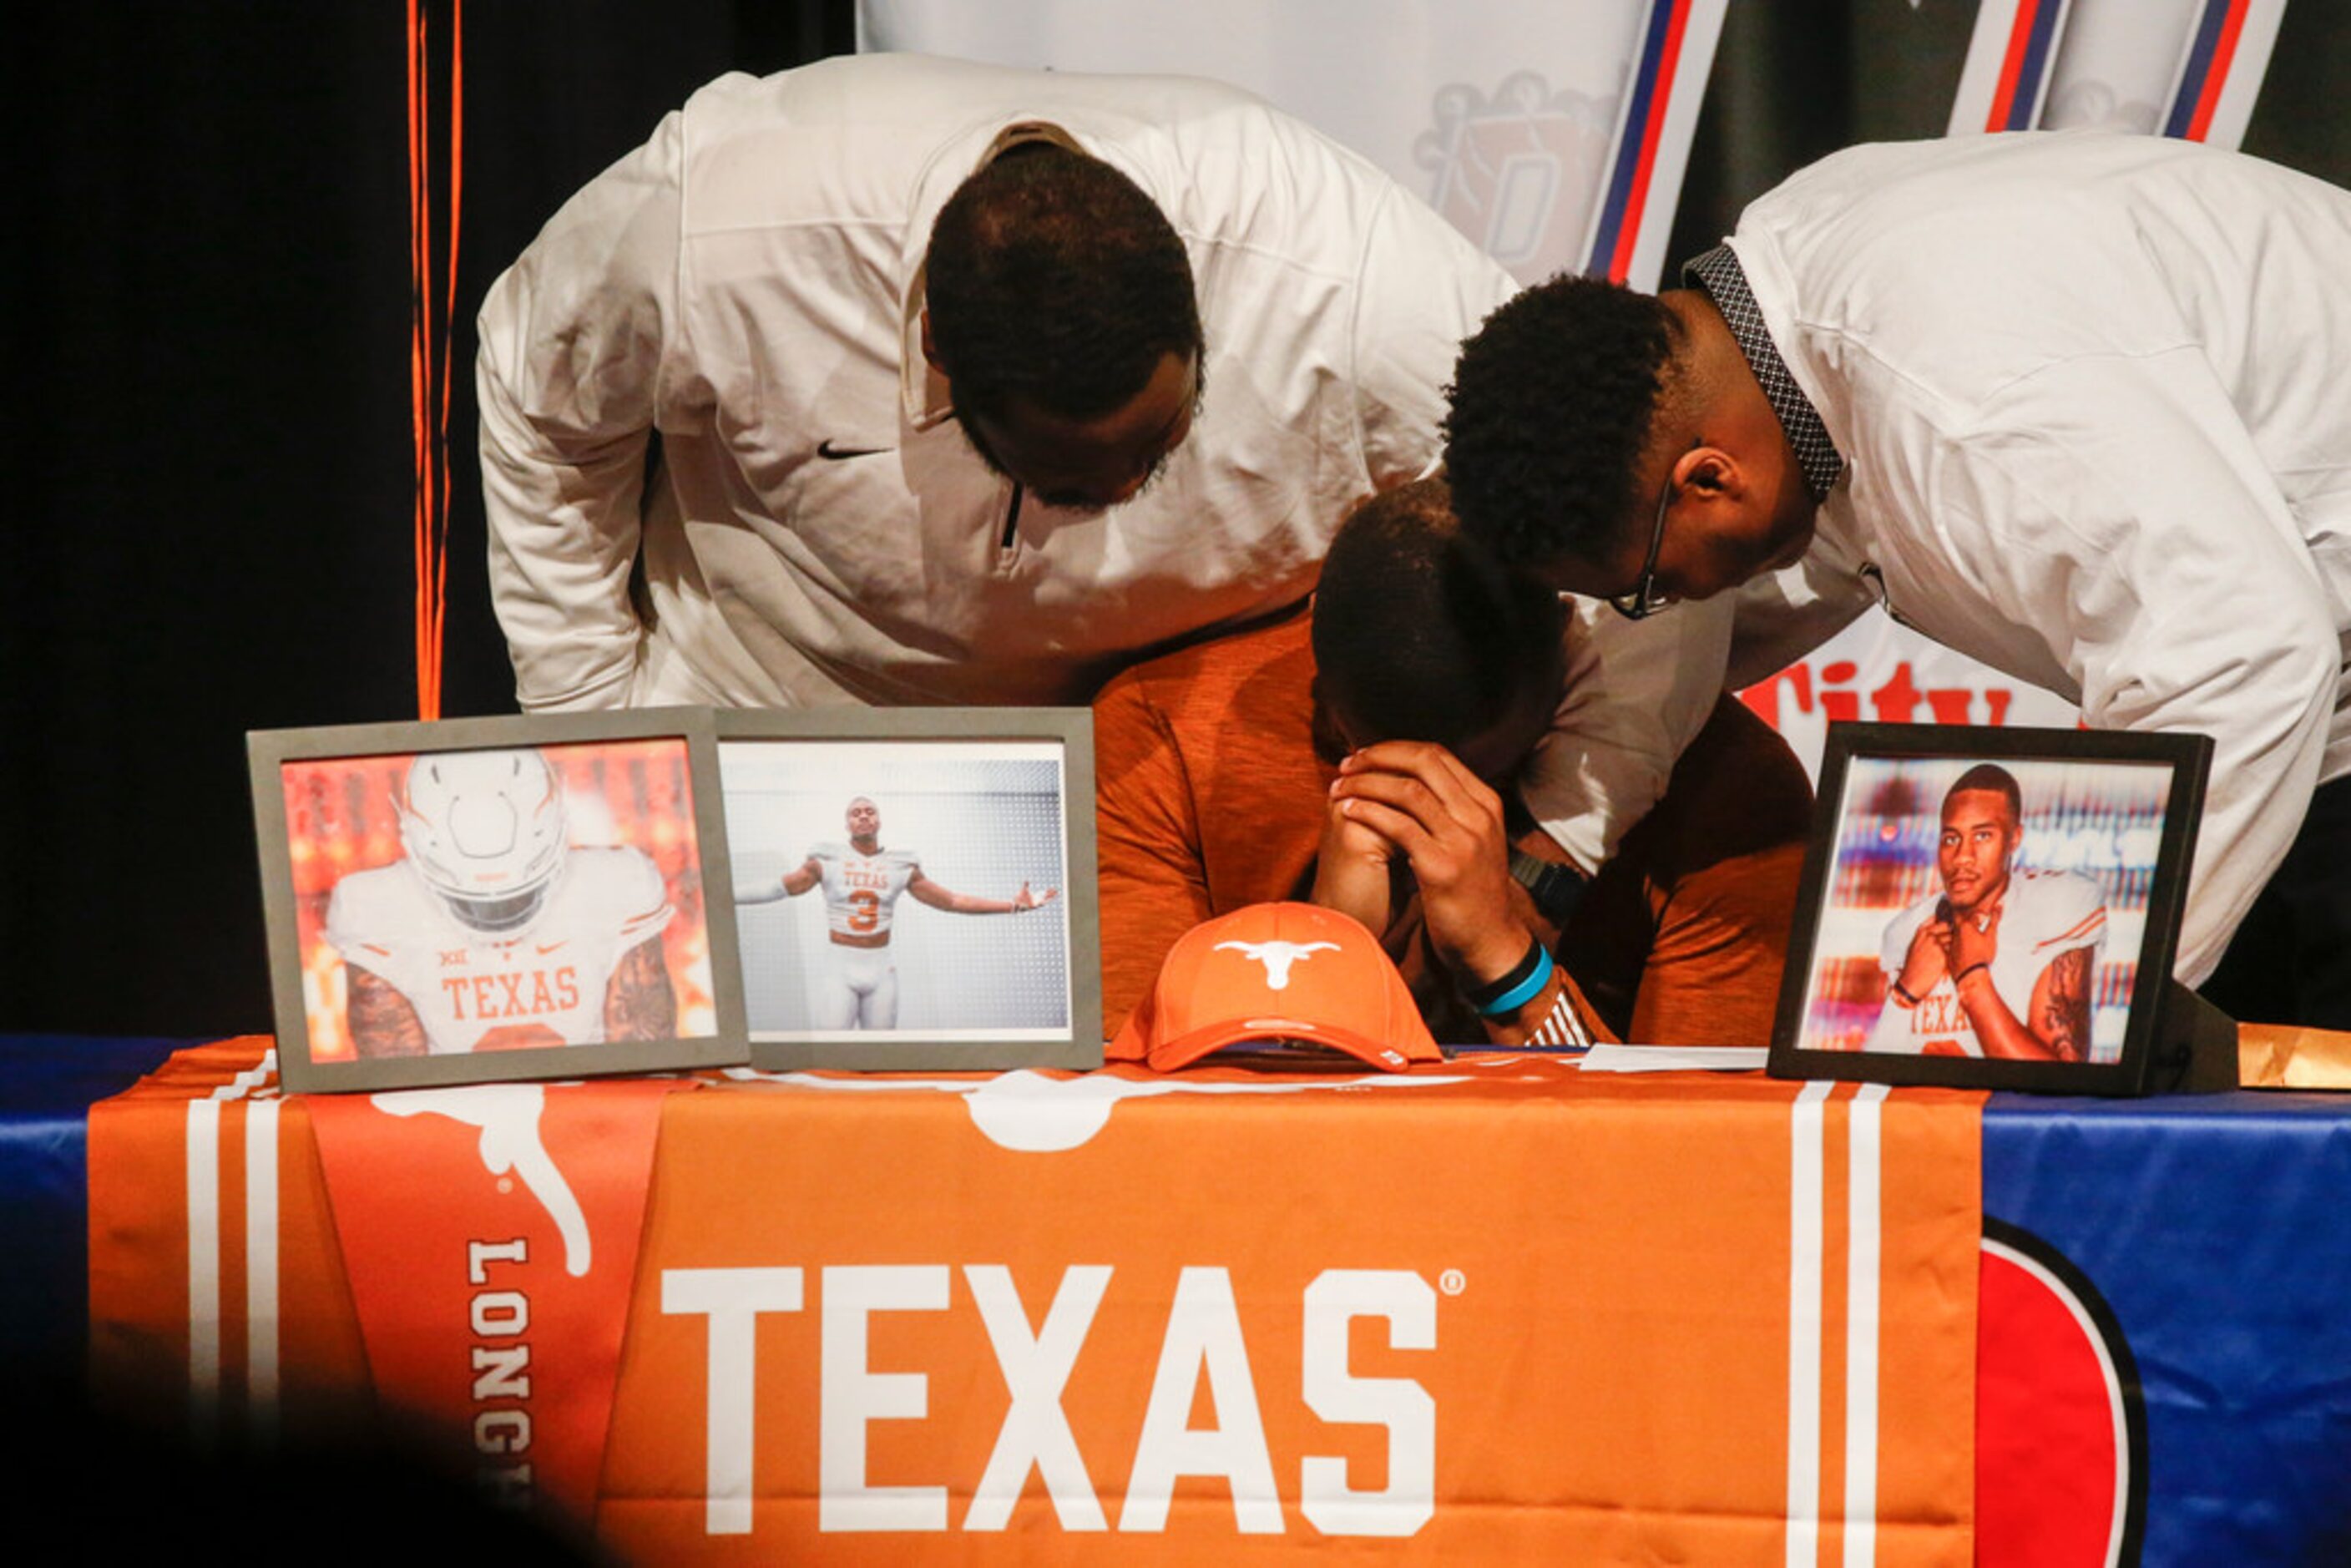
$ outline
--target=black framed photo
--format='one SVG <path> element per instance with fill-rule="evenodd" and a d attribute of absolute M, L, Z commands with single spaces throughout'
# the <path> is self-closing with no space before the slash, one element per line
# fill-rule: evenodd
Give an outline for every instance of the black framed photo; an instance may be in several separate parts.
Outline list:
<path fill-rule="evenodd" d="M 1102 1056 L 1095 869 L 1091 713 L 1082 709 L 836 709 L 716 715 L 719 768 L 747 1022 L 755 1066 L 925 1071 L 1099 1067 Z"/>
<path fill-rule="evenodd" d="M 2021 728 L 1837 723 L 1828 730 L 1816 810 L 1769 1061 L 1774 1075 L 2113 1094 L 2182 1085 L 2184 1040 L 2216 1017 L 2169 980 L 2212 747 L 2207 737 Z"/>
<path fill-rule="evenodd" d="M 253 732 L 248 746 L 270 953 L 281 1081 L 288 1091 L 358 1091 L 722 1065 L 747 1061 L 731 906 L 724 898 L 724 844 L 707 712 L 693 708 Z"/>

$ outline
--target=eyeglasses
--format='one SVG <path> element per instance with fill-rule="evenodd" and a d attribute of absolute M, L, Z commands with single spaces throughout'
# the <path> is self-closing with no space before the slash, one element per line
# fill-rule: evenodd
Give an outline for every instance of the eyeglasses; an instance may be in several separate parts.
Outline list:
<path fill-rule="evenodd" d="M 1635 587 L 1629 593 L 1609 596 L 1606 601 L 1621 615 L 1635 621 L 1647 617 L 1675 602 L 1675 596 L 1659 589 L 1656 580 L 1656 570 L 1667 517 L 1675 492 L 1675 482 L 1670 469 L 1658 503 L 1652 538 Z"/>

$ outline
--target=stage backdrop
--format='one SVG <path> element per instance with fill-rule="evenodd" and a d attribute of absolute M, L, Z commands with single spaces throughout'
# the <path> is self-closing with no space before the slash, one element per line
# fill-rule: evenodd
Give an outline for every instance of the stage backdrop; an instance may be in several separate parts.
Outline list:
<path fill-rule="evenodd" d="M 414 716 L 413 582 L 413 227 L 408 14 L 396 7 L 47 3 L 16 32 L 26 104 L 18 162 L 28 170 L 38 243 L 19 247 L 30 301 L 8 319 L 10 358 L 37 405 L 16 423 L 15 567 L 1 588 L 0 665 L 10 672 L 0 827 L 0 936 L 12 963 L 0 1022 L 20 1031 L 193 1035 L 259 1030 L 271 1017 L 241 747 L 245 729 Z M 2041 29 L 2053 117 L 2094 112 L 2076 87 L 2104 81 L 2114 104 L 2156 102 L 2165 49 L 2213 25 L 2207 62 L 2229 56 L 2206 138 L 2223 141 L 2239 100 L 2244 150 L 2351 185 L 2351 11 L 2314 0 L 2286 4 L 2262 72 L 2262 9 L 2248 0 L 2090 0 L 1991 8 L 1963 0 L 1730 1 L 1708 71 L 1696 68 L 1706 18 L 1684 15 L 1668 109 L 1703 80 L 1677 204 L 1662 172 L 1678 150 L 1663 121 L 1626 275 L 1644 282 L 1725 233 L 1746 203 L 1802 165 L 1853 141 L 1944 134 L 1978 35 L 2007 46 L 2021 17 Z M 480 296 L 565 197 L 721 70 L 770 71 L 853 45 L 853 0 L 673 0 L 653 26 L 635 0 L 508 0 L 464 7 L 462 112 L 452 82 L 456 12 L 448 0 L 422 0 L 434 293 L 447 319 L 445 713 L 512 712 L 510 674 L 488 606 L 470 371 Z M 1314 119 L 1323 110 L 1227 57 L 1252 47 L 1347 104 L 1346 71 L 1428 62 L 1418 87 L 1392 73 L 1352 99 L 1393 113 L 1388 139 L 1326 121 L 1448 209 L 1477 212 L 1523 277 L 1541 267 L 1535 235 L 1587 234 L 1595 145 L 1614 142 L 1638 7 L 1582 0 L 1435 7 L 1360 0 L 1336 30 L 1298 21 L 1332 8 L 1289 0 L 1236 26 L 1234 6 L 1186 4 L 1179 38 L 1130 0 L 1070 0 L 1055 26 L 1153 40 L 1150 68 L 1221 69 Z M 1824 650 L 1771 692 L 1792 735 L 1847 706 L 1872 716 L 1910 689 L 2014 724 L 2034 698 L 1919 659 L 1882 700 L 1902 657 Z M 2133 35 L 2158 61 L 2125 78 L 2082 65 L 2116 16 L 2149 18 Z M 1025 48 L 1041 9 L 989 4 L 987 37 L 935 47 Z M 874 5 L 867 37 L 904 42 L 914 15 Z M 1550 182 L 1579 157 L 1586 183 L 1572 199 Z"/>

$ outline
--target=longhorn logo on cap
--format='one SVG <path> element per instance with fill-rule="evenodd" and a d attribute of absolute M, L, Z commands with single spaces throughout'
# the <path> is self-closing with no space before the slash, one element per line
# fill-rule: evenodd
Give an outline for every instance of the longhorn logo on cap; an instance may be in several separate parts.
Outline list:
<path fill-rule="evenodd" d="M 1280 940 L 1273 940 L 1259 943 L 1228 940 L 1216 943 L 1216 950 L 1238 950 L 1250 959 L 1264 964 L 1267 969 L 1269 989 L 1279 990 L 1286 988 L 1290 982 L 1290 971 L 1292 964 L 1304 960 L 1317 951 L 1338 951 L 1338 944 L 1325 941 L 1300 944 Z"/>
<path fill-rule="evenodd" d="M 1389 1071 L 1443 1061 L 1403 978 L 1371 931 L 1342 912 L 1295 902 L 1250 904 L 1196 925 L 1179 938 L 1162 964 L 1158 978 L 1139 1001 L 1106 1052 L 1109 1061 L 1142 1062 L 1156 1072 L 1176 1071 L 1221 1050 L 1263 1040 L 1324 1046 Z M 1312 974 L 1297 985 L 1299 964 L 1319 958 Z M 1225 960 L 1228 950 L 1247 962 Z"/>

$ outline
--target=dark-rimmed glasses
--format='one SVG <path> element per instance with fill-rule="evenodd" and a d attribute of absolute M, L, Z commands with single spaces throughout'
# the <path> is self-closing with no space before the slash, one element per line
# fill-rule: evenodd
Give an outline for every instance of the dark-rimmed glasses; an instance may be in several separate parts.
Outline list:
<path fill-rule="evenodd" d="M 1649 616 L 1675 602 L 1675 596 L 1657 588 L 1656 571 L 1667 517 L 1675 492 L 1675 481 L 1670 468 L 1657 507 L 1652 538 L 1635 587 L 1628 593 L 1608 596 L 1606 602 L 1622 616 L 1636 621 Z"/>

